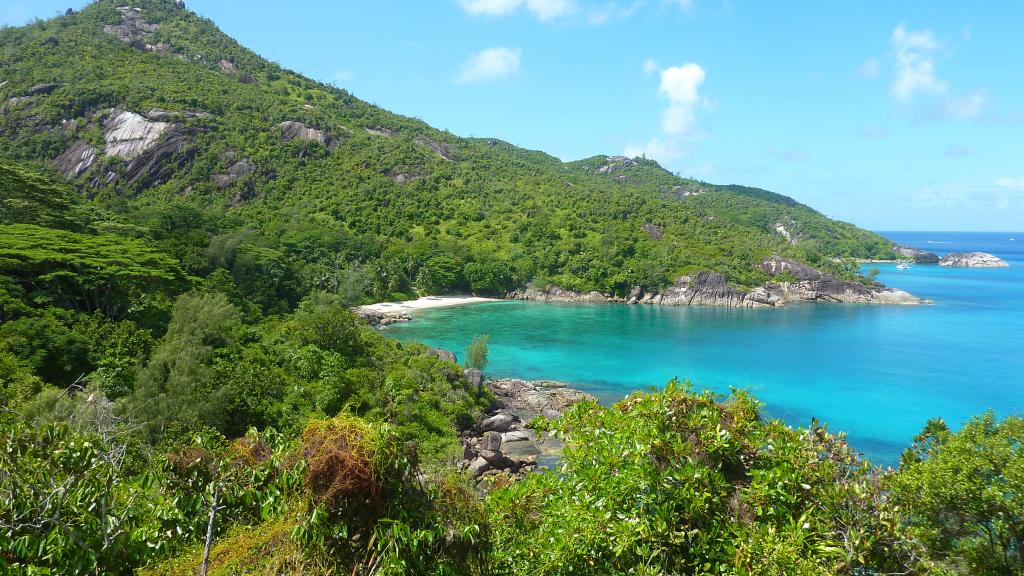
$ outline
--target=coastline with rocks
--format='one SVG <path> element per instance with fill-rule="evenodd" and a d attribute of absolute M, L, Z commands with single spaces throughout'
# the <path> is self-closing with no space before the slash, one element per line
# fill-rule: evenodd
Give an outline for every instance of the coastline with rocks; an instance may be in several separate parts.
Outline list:
<path fill-rule="evenodd" d="M 462 432 L 461 439 L 463 450 L 462 457 L 456 464 L 456 468 L 469 473 L 481 491 L 508 484 L 532 472 L 550 468 L 561 458 L 562 442 L 550 433 L 531 429 L 528 424 L 536 417 L 557 419 L 572 406 L 583 401 L 596 401 L 595 397 L 570 387 L 566 383 L 549 380 L 532 381 L 508 378 L 485 381 L 495 397 L 495 406 L 473 427 Z M 467 370 L 467 378 L 480 380 L 480 372 Z"/>
<path fill-rule="evenodd" d="M 677 279 L 674 285 L 657 292 L 647 292 L 637 287 L 625 298 L 594 291 L 582 293 L 551 286 L 538 288 L 532 286 L 509 294 L 509 299 L 557 302 L 602 302 L 686 306 L 719 306 L 748 308 L 779 307 L 798 302 L 822 302 L 874 304 L 916 305 L 928 302 L 907 292 L 875 283 L 868 285 L 840 279 L 790 259 L 774 256 L 765 260 L 759 267 L 771 277 L 780 279 L 749 290 L 742 289 L 728 282 L 721 273 L 703 272 Z"/>

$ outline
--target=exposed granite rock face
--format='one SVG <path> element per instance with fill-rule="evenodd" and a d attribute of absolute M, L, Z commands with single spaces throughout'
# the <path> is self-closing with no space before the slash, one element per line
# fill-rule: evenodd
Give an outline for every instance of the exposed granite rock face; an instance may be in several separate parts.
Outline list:
<path fill-rule="evenodd" d="M 282 139 L 287 142 L 297 139 L 316 142 L 322 144 L 328 144 L 329 140 L 326 134 L 322 131 L 316 128 L 308 127 L 303 123 L 295 121 L 285 121 L 279 125 L 282 135 Z"/>
<path fill-rule="evenodd" d="M 855 282 L 840 280 L 818 270 L 795 261 L 774 256 L 765 260 L 757 267 L 772 277 L 785 275 L 786 281 L 770 282 L 745 292 L 729 283 L 722 274 L 706 271 L 680 278 L 671 286 L 658 293 L 646 293 L 637 286 L 626 299 L 598 292 L 578 293 L 553 286 L 537 289 L 531 286 L 508 294 L 509 299 L 557 302 L 621 302 L 629 304 L 650 304 L 692 306 L 721 306 L 747 308 L 784 306 L 788 303 L 805 301 L 814 302 L 836 302 L 886 304 L 921 304 L 921 300 L 904 291 L 889 288 L 877 283 L 869 287 Z"/>
<path fill-rule="evenodd" d="M 106 142 L 105 154 L 109 156 L 118 156 L 127 160 L 134 160 L 153 147 L 157 141 L 170 127 L 170 123 L 150 121 L 138 114 L 128 111 L 115 111 L 105 124 L 104 129 L 104 138 Z"/>
<path fill-rule="evenodd" d="M 214 184 L 220 189 L 226 188 L 236 181 L 255 173 L 257 169 L 256 165 L 248 158 L 243 159 L 231 165 L 228 169 L 226 174 L 217 174 L 212 177 Z"/>
<path fill-rule="evenodd" d="M 124 6 L 116 8 L 121 15 L 121 23 L 117 25 L 108 25 L 104 26 L 104 32 L 114 35 L 123 42 L 136 45 L 149 38 L 152 33 L 159 29 L 159 25 L 147 22 L 143 17 L 141 9 L 135 7 Z"/>
<path fill-rule="evenodd" d="M 381 126 L 373 126 L 365 129 L 368 134 L 385 137 L 391 137 L 396 135 L 397 131 L 393 130 L 393 129 Z"/>
<path fill-rule="evenodd" d="M 196 150 L 191 144 L 192 131 L 179 124 L 153 121 L 133 112 L 115 110 L 104 124 L 105 154 L 125 159 L 128 163 L 123 173 L 110 173 L 106 179 L 107 184 L 123 181 L 130 183 L 140 183 L 145 187 L 153 186 L 168 180 L 191 160 Z M 97 180 L 94 185 L 102 183 Z"/>
<path fill-rule="evenodd" d="M 962 252 L 948 254 L 939 261 L 939 266 L 952 267 L 967 267 L 982 268 L 1005 267 L 1010 266 L 1007 262 L 991 254 L 980 252 Z"/>
<path fill-rule="evenodd" d="M 400 172 L 392 170 L 386 173 L 387 177 L 396 183 L 401 185 L 416 181 L 427 177 L 430 174 L 413 172 Z"/>
<path fill-rule="evenodd" d="M 506 296 L 510 299 L 515 300 L 527 300 L 551 302 L 600 302 L 615 301 L 614 297 L 606 295 L 596 291 L 584 293 L 568 290 L 552 285 L 539 289 L 529 285 L 524 289 L 511 292 Z"/>
<path fill-rule="evenodd" d="M 605 164 L 596 169 L 596 173 L 609 174 L 637 165 L 635 161 L 624 156 L 608 156 L 606 160 Z"/>
<path fill-rule="evenodd" d="M 683 198 L 700 195 L 705 193 L 708 191 L 701 187 L 693 185 L 675 185 L 668 191 L 669 195 L 679 198 Z"/>
<path fill-rule="evenodd" d="M 774 225 L 774 231 L 787 240 L 791 244 L 795 245 L 799 243 L 801 237 L 797 234 L 795 234 L 788 228 L 787 228 L 785 223 L 779 222 Z"/>
<path fill-rule="evenodd" d="M 124 171 L 123 176 L 124 180 L 130 183 L 139 183 L 146 188 L 157 185 L 170 179 L 191 161 L 197 150 L 192 144 L 193 131 L 175 123 L 164 133 L 162 137 L 142 154 L 130 162 Z"/>
<path fill-rule="evenodd" d="M 47 95 L 53 92 L 59 85 L 55 83 L 46 83 L 44 84 L 39 84 L 31 87 L 25 92 L 25 96 Z"/>
<path fill-rule="evenodd" d="M 650 239 L 657 241 L 663 239 L 664 227 L 656 224 L 650 223 L 646 223 L 642 225 L 642 228 L 647 234 Z"/>
<path fill-rule="evenodd" d="M 562 446 L 555 436 L 526 428 L 526 423 L 539 416 L 555 419 L 574 404 L 584 400 L 595 400 L 592 396 L 570 388 L 566 384 L 553 381 L 528 381 L 513 378 L 485 382 L 496 397 L 495 407 L 475 428 L 462 433 L 463 458 L 456 466 L 469 472 L 481 490 L 514 481 L 538 467 L 552 464 L 560 457 Z"/>
<path fill-rule="evenodd" d="M 230 61 L 225 59 L 221 59 L 218 64 L 219 70 L 223 73 L 231 75 L 237 74 L 237 69 L 234 63 Z"/>
<path fill-rule="evenodd" d="M 63 153 L 52 161 L 57 170 L 69 178 L 78 177 L 89 169 L 93 164 L 97 157 L 97 150 L 85 141 L 80 140 L 75 142 Z"/>
<path fill-rule="evenodd" d="M 939 263 L 940 259 L 938 255 L 933 253 L 907 246 L 894 245 L 893 249 L 899 256 L 913 260 L 915 263 L 924 264 L 932 264 Z"/>
<path fill-rule="evenodd" d="M 415 140 L 416 143 L 427 147 L 444 159 L 450 161 L 454 160 L 453 148 L 451 144 L 436 141 L 426 137 L 417 137 Z"/>
<path fill-rule="evenodd" d="M 787 273 L 803 281 L 818 281 L 829 277 L 816 269 L 798 262 L 789 259 L 785 259 L 778 256 L 772 256 L 764 261 L 758 268 L 772 276 L 778 276 Z"/>

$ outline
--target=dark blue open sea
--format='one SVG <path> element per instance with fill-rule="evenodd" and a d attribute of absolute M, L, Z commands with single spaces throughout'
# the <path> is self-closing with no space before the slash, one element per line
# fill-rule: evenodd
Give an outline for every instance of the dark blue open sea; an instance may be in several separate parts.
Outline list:
<path fill-rule="evenodd" d="M 852 443 L 876 464 L 893 464 L 928 418 L 939 416 L 955 427 L 982 411 L 993 410 L 999 415 L 1024 412 L 1024 233 L 882 232 L 892 240 L 940 254 L 957 251 L 988 251 L 1010 262 L 1010 269 L 951 269 L 919 264 L 899 272 L 893 264 L 871 264 L 881 270 L 879 281 L 934 301 L 930 306 L 875 306 L 807 303 L 776 310 L 502 302 L 420 311 L 413 322 L 388 328 L 390 335 L 456 351 L 460 359 L 474 334 L 491 334 L 489 375 L 564 380 L 611 402 L 637 389 L 659 386 L 674 376 L 726 393 L 731 386 L 749 389 L 764 403 L 767 414 L 800 426 L 815 417 L 848 434 Z"/>

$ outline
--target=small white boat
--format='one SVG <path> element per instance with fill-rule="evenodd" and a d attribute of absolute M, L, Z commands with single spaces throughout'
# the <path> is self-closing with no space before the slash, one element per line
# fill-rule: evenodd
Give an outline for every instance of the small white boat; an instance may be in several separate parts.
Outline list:
<path fill-rule="evenodd" d="M 898 270 L 908 270 L 912 267 L 909 264 L 905 263 L 901 263 L 896 266 L 897 271 Z"/>

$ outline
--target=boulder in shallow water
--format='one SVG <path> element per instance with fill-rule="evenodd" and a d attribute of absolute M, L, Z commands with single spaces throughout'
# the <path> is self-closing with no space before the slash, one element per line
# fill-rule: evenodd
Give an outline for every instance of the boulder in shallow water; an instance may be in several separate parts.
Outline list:
<path fill-rule="evenodd" d="M 980 252 L 960 252 L 948 254 L 939 261 L 939 266 L 950 267 L 990 268 L 1007 267 L 1010 265 L 1003 260 L 991 254 Z"/>

